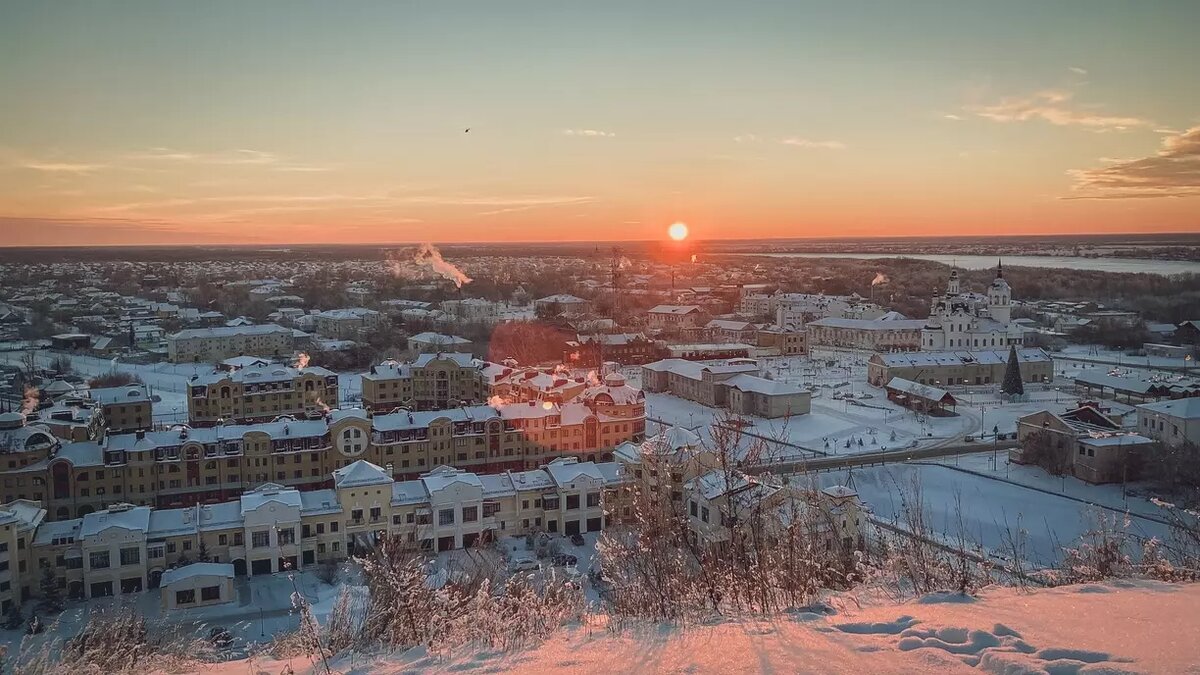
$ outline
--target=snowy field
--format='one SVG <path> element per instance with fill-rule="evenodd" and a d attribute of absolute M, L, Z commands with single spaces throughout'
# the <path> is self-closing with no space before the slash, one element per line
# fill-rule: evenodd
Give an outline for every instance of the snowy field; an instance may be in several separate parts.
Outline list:
<path fill-rule="evenodd" d="M 933 533 L 954 538 L 961 533 L 968 541 L 994 553 L 1008 551 L 1010 536 L 1022 531 L 1026 549 L 1025 558 L 1036 565 L 1052 565 L 1058 560 L 1060 547 L 1073 544 L 1084 534 L 1098 524 L 1098 517 L 1115 518 L 1119 525 L 1124 517 L 1054 493 L 1049 484 L 1061 482 L 1056 478 L 1038 486 L 1050 492 L 1029 488 L 1040 481 L 1028 474 L 1020 481 L 1008 482 L 957 470 L 953 462 L 971 463 L 973 469 L 991 461 L 991 454 L 943 460 L 942 464 L 911 463 L 860 468 L 819 473 L 816 478 L 821 486 L 844 485 L 852 479 L 855 488 L 881 521 L 903 521 L 906 504 L 913 505 L 914 486 L 919 486 L 927 525 Z M 1131 496 L 1130 501 L 1142 501 L 1135 507 L 1131 505 L 1128 532 L 1140 539 L 1169 537 L 1169 528 L 1162 523 L 1144 518 L 1137 514 L 1153 514 L 1154 505 Z M 1113 497 L 1110 486 L 1097 490 Z M 999 460 L 1001 476 L 1004 469 L 1002 455 Z M 1073 486 L 1073 491 L 1083 494 L 1084 489 Z M 1013 466 L 1012 471 L 1025 468 Z"/>

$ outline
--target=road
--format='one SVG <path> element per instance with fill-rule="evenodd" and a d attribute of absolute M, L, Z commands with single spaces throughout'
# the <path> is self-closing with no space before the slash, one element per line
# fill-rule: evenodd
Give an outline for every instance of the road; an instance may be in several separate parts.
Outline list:
<path fill-rule="evenodd" d="M 990 443 L 985 441 L 932 447 L 923 447 L 843 455 L 833 455 L 808 459 L 801 459 L 785 461 L 744 468 L 748 473 L 800 473 L 836 469 L 856 466 L 893 463 L 957 455 L 1004 451 L 1017 446 L 1015 439 L 996 443 Z"/>

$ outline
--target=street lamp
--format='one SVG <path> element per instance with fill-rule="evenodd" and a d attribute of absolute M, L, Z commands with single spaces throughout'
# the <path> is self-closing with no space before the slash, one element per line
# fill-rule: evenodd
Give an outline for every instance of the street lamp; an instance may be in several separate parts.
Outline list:
<path fill-rule="evenodd" d="M 994 425 L 993 430 L 994 443 L 993 458 L 993 470 L 997 470 L 998 466 L 998 425 Z"/>

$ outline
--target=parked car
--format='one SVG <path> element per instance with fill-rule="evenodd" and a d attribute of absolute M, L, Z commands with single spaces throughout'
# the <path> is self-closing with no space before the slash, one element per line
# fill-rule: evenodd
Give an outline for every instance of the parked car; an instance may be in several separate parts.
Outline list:
<path fill-rule="evenodd" d="M 582 546 L 586 543 L 582 534 L 577 533 L 575 534 L 571 534 L 569 538 L 572 544 L 578 546 Z"/>
<path fill-rule="evenodd" d="M 558 554 L 551 557 L 551 563 L 555 566 L 574 566 L 577 564 L 578 560 L 576 556 L 569 554 Z"/>
<path fill-rule="evenodd" d="M 509 567 L 516 572 L 531 571 L 539 569 L 540 565 L 536 559 L 528 558 L 522 558 L 511 561 Z"/>

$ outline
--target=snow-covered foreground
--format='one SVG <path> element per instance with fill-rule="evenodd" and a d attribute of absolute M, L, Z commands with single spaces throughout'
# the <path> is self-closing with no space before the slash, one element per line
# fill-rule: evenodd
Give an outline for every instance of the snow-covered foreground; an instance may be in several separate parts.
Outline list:
<path fill-rule="evenodd" d="M 770 619 L 721 621 L 684 628 L 653 626 L 610 632 L 601 624 L 564 628 L 537 648 L 512 653 L 466 652 L 442 659 L 429 657 L 421 650 L 379 659 L 341 658 L 330 664 L 337 673 L 396 675 L 403 673 L 679 673 L 958 673 L 1195 673 L 1200 662 L 1200 610 L 1200 585 L 1181 586 L 1138 581 L 1044 589 L 1026 593 L 1012 588 L 986 589 L 977 600 L 958 596 L 932 596 L 904 605 L 873 601 L 861 607 L 851 598 L 835 598 L 819 611 L 793 611 Z M 298 673 L 325 672 L 304 658 L 287 661 L 231 662 L 204 670 L 213 675 L 282 671 L 288 665 Z"/>

